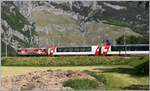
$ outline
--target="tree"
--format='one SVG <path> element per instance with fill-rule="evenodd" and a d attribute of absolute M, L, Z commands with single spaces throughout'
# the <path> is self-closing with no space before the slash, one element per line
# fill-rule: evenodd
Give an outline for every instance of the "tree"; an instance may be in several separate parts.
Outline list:
<path fill-rule="evenodd" d="M 120 37 L 116 39 L 117 44 L 124 44 L 124 36 L 126 40 L 125 39 L 126 43 L 127 44 L 149 44 L 149 39 L 146 37 L 137 36 L 131 35 L 127 35 L 125 36 L 124 35 L 120 36 Z"/>
<path fill-rule="evenodd" d="M 139 8 L 140 6 L 140 5 L 144 3 L 145 9 L 149 9 L 149 1 L 143 2 L 144 1 L 139 1 L 137 5 Z"/>

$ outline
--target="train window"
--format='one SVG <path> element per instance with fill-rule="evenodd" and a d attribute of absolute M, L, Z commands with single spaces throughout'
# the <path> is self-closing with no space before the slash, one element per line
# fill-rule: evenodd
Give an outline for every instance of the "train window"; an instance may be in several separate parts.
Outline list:
<path fill-rule="evenodd" d="M 61 48 L 57 48 L 57 52 L 61 52 L 62 51 Z"/>
<path fill-rule="evenodd" d="M 82 52 L 86 51 L 86 48 L 82 47 L 84 48 L 80 47 L 80 52 Z"/>
<path fill-rule="evenodd" d="M 66 47 L 64 51 L 65 52 L 69 52 L 69 51 Z"/>
<path fill-rule="evenodd" d="M 91 47 L 88 47 L 86 50 L 89 52 L 90 50 L 91 52 Z"/>
<path fill-rule="evenodd" d="M 67 50 L 63 48 L 57 48 L 57 52 L 63 52 Z"/>
<path fill-rule="evenodd" d="M 126 50 L 129 51 L 133 51 L 134 49 L 134 48 L 130 46 L 126 46 Z"/>
<path fill-rule="evenodd" d="M 148 51 L 149 50 L 149 46 L 148 45 L 140 46 L 136 46 L 132 45 L 130 46 L 111 46 L 111 51 Z"/>
<path fill-rule="evenodd" d="M 127 51 L 148 51 L 149 50 L 149 46 L 127 46 Z"/>
<path fill-rule="evenodd" d="M 72 47 L 72 52 L 76 51 L 74 50 L 76 49 Z"/>
<path fill-rule="evenodd" d="M 111 46 L 111 51 L 125 51 L 125 46 Z"/>
<path fill-rule="evenodd" d="M 74 49 L 77 51 L 75 52 L 79 52 L 80 49 L 78 47 Z"/>
<path fill-rule="evenodd" d="M 147 46 L 136 46 L 135 49 L 137 51 L 148 51 L 149 49 L 149 47 Z"/>
<path fill-rule="evenodd" d="M 115 46 L 111 46 L 111 51 L 118 51 L 118 48 Z"/>
<path fill-rule="evenodd" d="M 84 47 L 80 49 L 82 49 L 81 53 L 82 52 L 90 52 L 91 51 L 91 47 Z"/>
<path fill-rule="evenodd" d="M 71 47 L 67 48 L 57 48 L 57 52 L 87 52 L 91 51 L 91 47 Z"/>
<path fill-rule="evenodd" d="M 70 52 L 73 52 L 73 48 L 69 48 Z"/>
<path fill-rule="evenodd" d="M 61 47 L 60 52 L 64 52 L 66 50 L 62 48 Z"/>

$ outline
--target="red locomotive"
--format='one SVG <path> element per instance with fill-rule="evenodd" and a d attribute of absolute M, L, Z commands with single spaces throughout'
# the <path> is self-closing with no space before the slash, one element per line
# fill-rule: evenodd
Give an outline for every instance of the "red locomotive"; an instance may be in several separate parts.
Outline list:
<path fill-rule="evenodd" d="M 18 55 L 23 56 L 34 56 L 47 55 L 47 49 L 45 48 L 20 48 L 16 51 Z"/>

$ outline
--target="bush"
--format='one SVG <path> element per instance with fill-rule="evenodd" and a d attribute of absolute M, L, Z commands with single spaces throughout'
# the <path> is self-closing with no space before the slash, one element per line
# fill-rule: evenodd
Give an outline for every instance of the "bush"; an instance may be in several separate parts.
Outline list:
<path fill-rule="evenodd" d="M 135 67 L 135 68 L 138 74 L 139 74 L 149 75 L 149 61 L 148 57 L 146 57 L 142 59 L 142 62 L 144 62 L 140 64 L 136 66 Z"/>
<path fill-rule="evenodd" d="M 106 84 L 106 77 L 105 79 L 104 75 L 100 74 L 102 75 L 99 75 L 95 72 L 90 71 L 86 70 L 85 72 L 97 79 L 100 83 Z"/>
<path fill-rule="evenodd" d="M 96 80 L 84 79 L 70 79 L 66 81 L 65 81 L 63 85 L 66 87 L 70 87 L 76 90 L 94 90 L 99 88 L 99 84 Z"/>
<path fill-rule="evenodd" d="M 149 56 L 144 56 L 136 58 L 134 60 L 130 59 L 130 62 L 127 64 L 134 67 L 138 67 L 137 66 L 142 64 L 148 61 L 149 61 Z"/>
<path fill-rule="evenodd" d="M 120 37 L 116 39 L 117 44 L 124 44 L 124 36 L 126 39 L 126 43 L 129 44 L 149 44 L 149 38 L 147 37 L 143 37 L 131 35 L 127 35 L 125 36 L 124 35 L 120 36 Z"/>
<path fill-rule="evenodd" d="M 127 90 L 149 90 L 149 85 L 130 85 L 130 86 L 122 88 L 122 89 Z"/>

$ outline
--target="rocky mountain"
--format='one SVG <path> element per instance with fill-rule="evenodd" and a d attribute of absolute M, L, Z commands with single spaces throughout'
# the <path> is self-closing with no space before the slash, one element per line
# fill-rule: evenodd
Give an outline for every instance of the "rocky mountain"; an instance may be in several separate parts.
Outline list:
<path fill-rule="evenodd" d="M 2 17 L 1 21 L 2 25 L 1 34 L 2 52 L 3 55 L 3 51 L 5 51 L 6 44 L 8 48 L 7 50 L 11 52 L 13 50 L 17 49 L 19 47 L 24 47 L 37 46 L 37 39 L 36 41 L 37 37 L 38 37 L 36 32 L 35 29 L 34 23 L 27 20 L 27 18 L 22 15 L 19 11 L 18 7 L 16 7 L 16 6 L 13 2 L 7 1 L 9 2 L 4 1 L 1 5 L 2 5 L 1 10 L 2 8 L 1 13 L 1 17 Z"/>
<path fill-rule="evenodd" d="M 13 49 L 20 47 L 43 47 L 49 45 L 87 45 L 100 44 L 106 39 L 110 40 L 112 44 L 115 44 L 117 38 L 125 34 L 127 35 L 144 36 L 148 36 L 149 15 L 149 11 L 147 7 L 147 2 L 127 2 L 119 1 L 121 2 L 109 1 L 13 1 L 15 2 L 9 1 L 3 1 L 1 5 L 2 5 L 2 10 L 1 14 L 2 18 L 2 44 L 5 46 L 6 43 Z"/>

